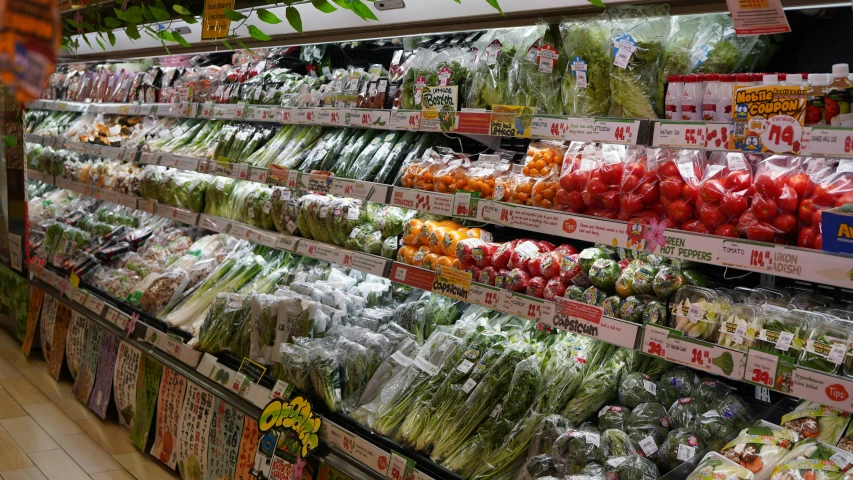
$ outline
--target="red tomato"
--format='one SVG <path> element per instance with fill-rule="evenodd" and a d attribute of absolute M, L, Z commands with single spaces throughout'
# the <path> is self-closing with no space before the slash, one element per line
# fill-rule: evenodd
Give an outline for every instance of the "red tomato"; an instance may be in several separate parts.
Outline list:
<path fill-rule="evenodd" d="M 601 203 L 609 210 L 618 211 L 620 206 L 619 192 L 615 191 L 610 191 L 603 194 L 601 198 Z"/>
<path fill-rule="evenodd" d="M 853 192 L 847 192 L 843 194 L 835 201 L 835 207 L 841 206 L 848 203 L 853 203 Z"/>
<path fill-rule="evenodd" d="M 586 186 L 589 180 L 589 171 L 576 171 L 571 173 L 572 179 L 572 185 L 575 190 L 583 190 Z"/>
<path fill-rule="evenodd" d="M 821 206 L 830 207 L 835 205 L 836 200 L 836 196 L 828 190 L 826 186 L 822 185 L 816 186 L 812 199 L 816 205 Z"/>
<path fill-rule="evenodd" d="M 667 229 L 680 229 L 685 230 L 680 223 L 676 222 L 672 219 L 670 218 L 666 218 L 665 220 Z"/>
<path fill-rule="evenodd" d="M 587 191 L 591 194 L 595 196 L 601 195 L 608 190 L 608 186 L 599 178 L 595 178 L 590 180 L 587 186 Z"/>
<path fill-rule="evenodd" d="M 820 231 L 822 223 L 822 211 L 820 210 L 816 210 L 813 215 L 812 218 L 812 225 L 819 231 Z"/>
<path fill-rule="evenodd" d="M 706 182 L 705 182 L 700 186 L 699 191 L 701 197 L 706 203 L 713 204 L 718 204 L 722 197 L 726 193 L 726 189 L 719 180 L 711 180 Z"/>
<path fill-rule="evenodd" d="M 695 201 L 698 196 L 698 191 L 696 187 L 688 183 L 685 183 L 682 189 L 682 197 L 689 201 Z"/>
<path fill-rule="evenodd" d="M 799 198 L 804 198 L 808 191 L 812 182 L 808 175 L 804 173 L 797 173 L 788 178 L 787 183 L 797 194 Z"/>
<path fill-rule="evenodd" d="M 813 218 L 814 213 L 816 209 L 812 199 L 806 199 L 801 202 L 798 211 L 798 215 L 800 222 L 806 225 L 811 225 Z"/>
<path fill-rule="evenodd" d="M 623 179 L 621 187 L 621 192 L 632 192 L 639 186 L 640 182 L 640 177 L 633 175 L 628 175 Z"/>
<path fill-rule="evenodd" d="M 680 173 L 676 164 L 674 161 L 667 161 L 659 165 L 657 172 L 660 176 L 664 178 L 680 178 Z"/>
<path fill-rule="evenodd" d="M 778 196 L 779 190 L 776 182 L 769 173 L 765 173 L 755 178 L 755 186 L 758 192 L 766 196 L 774 198 Z"/>
<path fill-rule="evenodd" d="M 629 163 L 625 168 L 625 175 L 634 175 L 642 178 L 645 173 L 645 166 L 642 162 Z"/>
<path fill-rule="evenodd" d="M 557 190 L 555 198 L 555 202 L 558 208 L 563 208 L 571 206 L 570 203 L 570 199 L 568 191 L 563 188 Z"/>
<path fill-rule="evenodd" d="M 732 171 L 725 177 L 725 187 L 732 191 L 739 191 L 747 189 L 750 185 L 750 174 L 744 171 Z"/>
<path fill-rule="evenodd" d="M 661 195 L 665 198 L 671 200 L 675 200 L 682 197 L 682 188 L 685 183 L 678 178 L 674 177 L 664 179 L 660 186 Z"/>
<path fill-rule="evenodd" d="M 671 205 L 672 201 L 673 200 L 670 200 L 665 197 L 661 197 L 660 200 L 660 205 L 662 208 L 662 212 L 668 212 L 669 210 L 669 206 Z"/>
<path fill-rule="evenodd" d="M 670 205 L 668 212 L 669 217 L 673 218 L 674 221 L 679 222 L 683 222 L 691 218 L 693 213 L 693 207 L 683 199 L 679 200 L 673 201 Z"/>
<path fill-rule="evenodd" d="M 689 220 L 691 221 L 684 222 L 682 225 L 681 229 L 687 231 L 695 231 L 697 226 L 702 224 L 700 220 Z"/>
<path fill-rule="evenodd" d="M 784 185 L 780 190 L 780 194 L 776 201 L 777 206 L 782 210 L 786 212 L 792 213 L 797 210 L 798 202 L 798 198 L 794 188 L 788 185 Z"/>
<path fill-rule="evenodd" d="M 705 225 L 711 228 L 715 228 L 725 223 L 726 219 L 719 207 L 705 204 L 699 210 L 700 218 Z"/>
<path fill-rule="evenodd" d="M 574 184 L 572 178 L 572 173 L 566 173 L 560 177 L 559 181 L 561 189 L 566 190 L 564 191 L 570 192 L 574 190 Z"/>
<path fill-rule="evenodd" d="M 602 166 L 599 171 L 600 171 L 601 178 L 606 184 L 611 185 L 618 185 L 622 179 L 623 173 L 623 165 L 620 163 L 616 163 L 614 164 L 607 164 Z"/>
<path fill-rule="evenodd" d="M 746 230 L 747 238 L 751 240 L 766 242 L 772 242 L 776 235 L 774 229 L 766 223 L 758 221 L 754 221 L 749 224 Z"/>
<path fill-rule="evenodd" d="M 814 243 L 816 238 L 815 229 L 811 227 L 806 227 L 801 229 L 798 235 L 797 242 L 797 246 L 804 248 L 814 248 Z"/>
<path fill-rule="evenodd" d="M 715 229 L 714 235 L 734 238 L 737 237 L 737 232 L 736 234 L 735 226 L 727 223 L 720 226 Z"/>
<path fill-rule="evenodd" d="M 697 233 L 710 234 L 713 230 L 708 226 L 700 221 L 694 226 L 693 231 Z"/>
<path fill-rule="evenodd" d="M 577 211 L 583 210 L 586 206 L 581 192 L 576 190 L 569 193 L 568 196 L 568 205 L 573 209 Z"/>
<path fill-rule="evenodd" d="M 747 209 L 747 201 L 743 196 L 730 193 L 726 193 L 722 198 L 720 208 L 723 214 L 730 218 L 739 216 L 742 213 Z"/>
<path fill-rule="evenodd" d="M 752 210 L 756 218 L 762 221 L 769 222 L 777 213 L 777 206 L 775 201 L 771 198 L 763 196 L 758 196 L 753 199 Z"/>
<path fill-rule="evenodd" d="M 797 226 L 797 218 L 793 214 L 789 213 L 781 213 L 773 219 L 771 223 L 773 227 L 785 234 L 788 234 L 794 230 Z"/>
<path fill-rule="evenodd" d="M 812 248 L 818 249 L 822 249 L 822 234 L 817 234 L 814 241 L 814 247 Z"/>
<path fill-rule="evenodd" d="M 641 198 L 643 203 L 647 205 L 653 204 L 658 202 L 660 198 L 660 189 L 658 184 L 656 180 L 652 181 L 647 181 L 641 184 L 639 188 L 639 194 Z"/>
<path fill-rule="evenodd" d="M 622 212 L 626 212 L 630 215 L 638 212 L 643 209 L 643 202 L 641 196 L 637 194 L 633 193 L 624 194 L 621 198 L 620 205 Z"/>

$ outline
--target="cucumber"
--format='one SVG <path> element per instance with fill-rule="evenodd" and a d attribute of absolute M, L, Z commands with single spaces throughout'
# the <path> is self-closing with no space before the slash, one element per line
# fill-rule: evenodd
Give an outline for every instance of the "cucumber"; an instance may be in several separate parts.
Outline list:
<path fill-rule="evenodd" d="M 359 130 L 354 128 L 346 128 L 348 129 L 343 129 L 339 138 L 335 145 L 331 148 L 329 150 L 321 161 L 317 169 L 324 171 L 329 171 L 335 164 L 339 160 L 341 153 L 354 139 Z"/>
<path fill-rule="evenodd" d="M 370 141 L 352 162 L 347 169 L 341 176 L 344 178 L 356 178 L 355 173 L 364 167 L 365 163 L 369 162 L 373 156 L 385 142 L 385 138 L 391 134 L 378 134 Z"/>
<path fill-rule="evenodd" d="M 332 141 L 336 136 L 338 132 L 335 130 L 331 130 L 326 132 L 316 146 L 311 151 L 303 162 L 301 169 L 304 172 L 309 172 L 316 170 L 316 166 L 319 162 L 319 158 L 325 153 L 328 143 Z"/>
<path fill-rule="evenodd" d="M 354 178 L 371 181 L 375 178 L 376 174 L 391 153 L 402 135 L 402 132 L 396 131 L 392 131 L 385 135 L 380 146 L 367 162 L 359 166 L 353 175 Z"/>
<path fill-rule="evenodd" d="M 377 132 L 371 129 L 364 130 L 364 132 L 356 141 L 351 143 L 352 148 L 342 154 L 341 160 L 337 165 L 336 163 L 335 175 L 341 177 L 346 178 L 345 174 L 352 166 L 361 152 L 372 142 Z"/>
<path fill-rule="evenodd" d="M 406 132 L 399 140 L 391 152 L 385 160 L 376 176 L 374 181 L 378 183 L 386 183 L 393 172 L 395 172 L 404 158 L 411 149 L 417 137 L 417 132 Z"/>

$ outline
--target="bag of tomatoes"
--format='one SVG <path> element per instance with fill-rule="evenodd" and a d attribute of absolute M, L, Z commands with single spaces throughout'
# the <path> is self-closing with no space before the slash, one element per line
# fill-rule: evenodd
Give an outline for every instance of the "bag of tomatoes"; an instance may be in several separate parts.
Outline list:
<path fill-rule="evenodd" d="M 468 180 L 466 190 L 475 193 L 479 193 L 479 198 L 484 199 L 492 199 L 496 184 L 496 179 L 510 170 L 511 166 L 508 162 L 502 162 L 498 155 L 481 155 L 477 162 L 473 163 L 471 167 L 468 171 Z"/>
<path fill-rule="evenodd" d="M 535 177 L 547 177 L 554 173 L 559 177 L 567 147 L 561 142 L 555 141 L 543 140 L 532 142 L 528 148 L 523 173 L 528 176 Z"/>
<path fill-rule="evenodd" d="M 693 230 L 702 233 L 712 233 L 719 236 L 732 237 L 737 237 L 738 233 L 736 229 L 742 215 L 747 209 L 754 192 L 752 168 L 746 156 L 741 153 L 714 152 L 711 156 L 705 169 L 703 177 L 699 187 L 699 194 L 696 205 L 696 213 L 700 223 Z"/>
<path fill-rule="evenodd" d="M 663 218 L 663 212 L 660 202 L 660 190 L 657 172 L 657 162 L 656 158 L 640 146 L 634 159 L 624 167 L 620 190 L 620 209 L 618 219 L 626 221 L 636 218 L 644 218 L 648 221 L 653 218 L 659 220 Z"/>
<path fill-rule="evenodd" d="M 593 144 L 581 142 L 572 142 L 565 154 L 559 181 L 560 187 L 556 196 L 556 205 L 558 209 L 575 213 L 584 213 L 586 206 L 582 194 L 591 173 L 591 163 L 587 163 L 588 168 L 580 171 L 580 166 L 585 154 L 592 155 L 596 149 Z"/>
<path fill-rule="evenodd" d="M 698 221 L 698 215 L 696 211 L 696 201 L 698 197 L 698 189 L 705 165 L 705 157 L 703 151 L 664 149 L 656 149 L 654 155 L 658 164 L 657 172 L 660 182 L 660 201 L 666 221 L 667 228 L 683 229 L 692 231 Z"/>
<path fill-rule="evenodd" d="M 826 175 L 827 163 L 824 159 L 806 159 L 806 178 L 792 178 L 790 182 L 795 189 L 799 188 L 803 190 L 805 196 L 798 209 L 798 218 L 801 228 L 797 238 L 797 247 L 822 249 L 822 212 L 828 209 L 838 207 L 848 203 L 853 203 L 853 169 L 848 170 L 848 161 L 842 161 L 838 169 L 833 173 Z"/>
<path fill-rule="evenodd" d="M 559 189 L 559 174 L 556 172 L 551 172 L 548 176 L 539 178 L 534 185 L 533 190 L 533 206 L 548 209 L 556 208 L 556 196 Z"/>
<path fill-rule="evenodd" d="M 620 207 L 620 193 L 625 164 L 637 161 L 637 149 L 630 149 L 621 145 L 604 144 L 597 147 L 596 155 L 593 155 L 591 161 L 585 156 L 582 160 L 578 170 L 585 172 L 590 169 L 589 178 L 582 192 L 583 199 L 587 209 L 586 213 L 590 215 L 613 219 L 618 218 Z"/>
<path fill-rule="evenodd" d="M 799 231 L 798 213 L 801 197 L 798 191 L 805 192 L 804 188 L 797 182 L 802 182 L 804 172 L 802 158 L 782 155 L 773 155 L 762 160 L 755 169 L 754 182 L 755 193 L 752 197 L 748 210 L 742 214 L 736 228 L 738 232 L 751 240 L 766 242 L 786 243 L 795 241 Z"/>

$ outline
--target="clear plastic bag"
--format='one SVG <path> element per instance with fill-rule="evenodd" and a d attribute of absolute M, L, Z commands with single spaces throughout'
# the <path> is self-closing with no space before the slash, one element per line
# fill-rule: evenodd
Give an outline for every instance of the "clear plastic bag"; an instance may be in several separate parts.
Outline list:
<path fill-rule="evenodd" d="M 612 62 L 610 52 L 610 21 L 608 12 L 593 17 L 582 19 L 564 19 L 560 24 L 563 51 L 567 57 L 567 65 L 562 81 L 562 94 L 565 112 L 569 116 L 591 117 L 608 115 L 610 108 L 611 97 L 610 74 L 610 66 Z"/>
<path fill-rule="evenodd" d="M 555 115 L 560 115 L 564 111 L 561 93 L 561 73 L 566 69 L 566 55 L 560 52 L 560 35 L 557 27 L 539 23 L 536 27 L 525 32 L 522 48 L 517 51 L 511 67 L 509 89 L 514 95 L 512 105 L 526 106 L 525 114 L 539 113 Z"/>

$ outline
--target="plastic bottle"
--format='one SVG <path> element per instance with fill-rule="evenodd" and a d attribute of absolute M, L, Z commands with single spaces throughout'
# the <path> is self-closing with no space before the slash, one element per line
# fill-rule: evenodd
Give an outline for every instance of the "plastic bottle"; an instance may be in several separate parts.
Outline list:
<path fill-rule="evenodd" d="M 720 76 L 720 86 L 718 94 L 718 100 L 717 115 L 714 121 L 722 122 L 730 120 L 732 115 L 732 110 L 734 90 L 736 83 L 736 75 L 732 74 L 724 74 Z"/>
<path fill-rule="evenodd" d="M 825 74 L 811 74 L 808 76 L 809 88 L 807 94 L 807 101 L 805 121 L 806 125 L 826 125 L 825 114 L 825 103 L 824 90 L 828 82 Z"/>
<path fill-rule="evenodd" d="M 851 112 L 851 103 L 853 103 L 853 82 L 848 78 L 849 72 L 848 64 L 835 64 L 832 68 L 832 81 L 825 87 L 826 120 L 828 124 L 836 126 L 853 126 L 853 112 Z"/>
<path fill-rule="evenodd" d="M 678 75 L 667 76 L 667 88 L 665 100 L 665 119 L 672 120 L 680 120 L 681 103 L 683 90 L 682 76 Z"/>
<path fill-rule="evenodd" d="M 778 80 L 780 85 L 786 85 L 787 83 L 787 79 L 788 75 L 785 73 L 777 73 Z"/>
<path fill-rule="evenodd" d="M 704 92 L 703 98 L 702 119 L 706 121 L 715 121 L 717 118 L 719 96 L 720 78 L 720 74 L 706 74 L 707 80 Z"/>
<path fill-rule="evenodd" d="M 681 104 L 681 120 L 688 121 L 699 121 L 702 117 L 702 110 L 703 94 L 701 90 L 701 84 L 698 75 L 686 75 L 684 78 L 684 87 Z"/>
<path fill-rule="evenodd" d="M 784 83 L 785 85 L 798 86 L 804 85 L 804 83 L 801 75 L 799 74 L 788 74 L 786 80 Z"/>
<path fill-rule="evenodd" d="M 766 86 L 775 86 L 780 84 L 779 82 L 779 78 L 777 74 L 765 74 L 762 78 L 762 84 Z"/>

